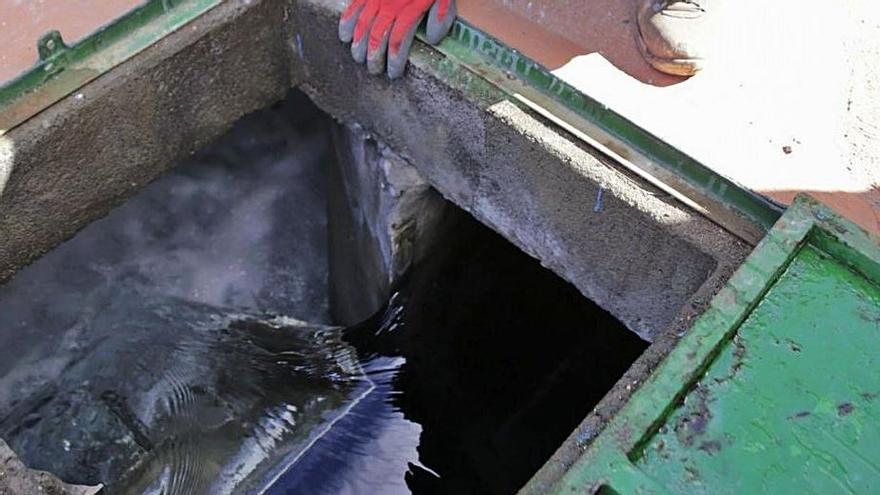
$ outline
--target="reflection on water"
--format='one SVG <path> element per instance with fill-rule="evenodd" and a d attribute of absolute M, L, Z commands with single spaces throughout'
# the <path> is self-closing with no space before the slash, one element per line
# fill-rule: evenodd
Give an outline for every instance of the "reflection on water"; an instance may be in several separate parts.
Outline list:
<path fill-rule="evenodd" d="M 346 331 L 346 339 L 357 348 L 367 375 L 376 387 L 269 490 L 273 494 L 471 493 L 514 494 L 547 459 L 647 346 L 613 317 L 582 297 L 575 289 L 463 212 L 448 243 L 409 273 L 387 308 L 369 321 Z"/>
<path fill-rule="evenodd" d="M 22 272 L 0 290 L 0 434 L 31 467 L 50 470 L 67 481 L 86 484 L 105 483 L 113 493 L 223 493 L 245 477 L 257 478 L 279 459 L 294 457 L 335 421 L 369 384 L 362 380 L 348 345 L 341 343 L 338 330 L 320 325 L 328 323 L 326 221 L 323 172 L 327 165 L 328 141 L 319 113 L 303 98 L 294 97 L 276 107 L 242 120 L 233 131 Z M 271 316 L 292 315 L 311 322 L 307 325 Z"/>
<path fill-rule="evenodd" d="M 312 439 L 344 413 L 347 403 L 367 388 L 350 347 L 341 342 L 339 329 L 308 325 L 282 318 L 266 321 L 196 303 L 123 288 L 93 297 L 89 304 L 99 310 L 83 324 L 92 342 L 69 361 L 60 377 L 12 409 L 2 420 L 3 433 L 20 456 L 67 479 L 88 483 L 105 482 L 110 493 L 233 493 L 233 488 L 256 485 L 277 463 L 310 447 Z"/>

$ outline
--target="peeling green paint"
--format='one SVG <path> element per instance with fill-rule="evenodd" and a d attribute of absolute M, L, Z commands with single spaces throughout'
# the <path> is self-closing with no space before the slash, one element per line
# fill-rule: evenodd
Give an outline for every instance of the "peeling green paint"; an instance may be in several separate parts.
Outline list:
<path fill-rule="evenodd" d="M 880 402 L 872 398 L 880 389 L 880 373 L 865 372 L 878 369 L 880 358 L 880 288 L 808 245 L 800 253 L 714 361 L 707 372 L 636 459 L 636 466 L 677 493 L 756 493 L 760 492 L 873 493 L 880 488 L 880 424 Z"/>
<path fill-rule="evenodd" d="M 556 486 L 553 493 L 594 491 L 625 494 L 650 493 L 876 493 L 880 488 L 880 326 L 880 250 L 877 239 L 812 200 L 801 195 L 712 303 L 711 307 Z"/>

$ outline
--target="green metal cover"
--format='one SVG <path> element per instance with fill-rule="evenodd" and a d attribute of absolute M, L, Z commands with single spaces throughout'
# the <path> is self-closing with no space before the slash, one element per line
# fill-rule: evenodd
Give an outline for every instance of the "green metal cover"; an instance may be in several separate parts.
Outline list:
<path fill-rule="evenodd" d="M 553 493 L 731 493 L 880 493 L 880 289 L 880 241 L 808 197 L 800 196 L 714 300 L 705 314 L 555 487 Z"/>

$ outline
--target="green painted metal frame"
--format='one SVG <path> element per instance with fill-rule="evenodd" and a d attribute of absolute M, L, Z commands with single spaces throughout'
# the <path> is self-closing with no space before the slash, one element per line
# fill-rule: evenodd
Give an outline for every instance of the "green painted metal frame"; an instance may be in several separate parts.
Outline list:
<path fill-rule="evenodd" d="M 449 36 L 436 48 L 449 57 L 453 57 L 516 99 L 535 103 L 531 107 L 545 108 L 575 130 L 594 138 L 591 143 L 635 167 L 646 176 L 654 178 L 696 203 L 712 218 L 735 234 L 754 244 L 758 242 L 780 216 L 784 209 L 770 200 L 745 188 L 718 174 L 688 155 L 670 145 L 616 112 L 555 76 L 546 68 L 464 21 L 459 20 L 455 23 Z M 743 225 L 743 218 L 752 225 Z"/>
<path fill-rule="evenodd" d="M 146 2 L 72 46 L 66 45 L 57 31 L 51 31 L 36 41 L 39 59 L 32 69 L 0 88 L 0 135 L 18 125 L 107 71 L 120 64 L 220 3 L 220 0 L 147 0 Z"/>
<path fill-rule="evenodd" d="M 874 283 L 880 285 L 880 240 L 806 195 L 800 195 L 784 215 L 714 299 L 708 309 L 688 333 L 556 485 L 550 493 L 667 493 L 666 489 L 640 471 L 634 462 L 643 448 L 700 378 L 775 282 L 805 246 L 815 247 Z"/>

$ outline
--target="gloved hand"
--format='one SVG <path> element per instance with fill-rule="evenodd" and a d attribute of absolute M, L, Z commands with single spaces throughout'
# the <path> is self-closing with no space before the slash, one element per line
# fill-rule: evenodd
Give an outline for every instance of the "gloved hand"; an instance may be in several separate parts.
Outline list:
<path fill-rule="evenodd" d="M 352 42 L 351 51 L 354 60 L 359 63 L 367 62 L 368 71 L 372 74 L 378 74 L 386 70 L 390 78 L 396 78 L 403 74 L 415 33 L 425 13 L 429 11 L 427 26 L 427 39 L 432 44 L 437 44 L 446 36 L 456 16 L 455 0 L 353 0 L 341 16 L 339 26 L 339 37 L 344 42 Z"/>

